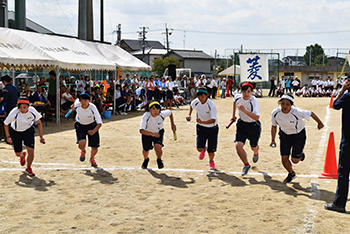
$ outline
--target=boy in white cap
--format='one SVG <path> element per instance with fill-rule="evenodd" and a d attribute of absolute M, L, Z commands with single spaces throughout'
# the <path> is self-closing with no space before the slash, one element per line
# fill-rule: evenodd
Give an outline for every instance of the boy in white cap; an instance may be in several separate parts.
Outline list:
<path fill-rule="evenodd" d="M 282 159 L 282 163 L 284 167 L 288 172 L 288 176 L 286 178 L 282 183 L 290 183 L 296 176 L 295 172 L 292 167 L 292 162 L 296 164 L 305 159 L 305 155 L 303 152 L 306 141 L 306 135 L 304 119 L 309 120 L 311 116 L 317 123 L 318 130 L 324 127 L 323 123 L 317 116 L 317 115 L 310 111 L 301 109 L 294 107 L 294 97 L 290 94 L 284 94 L 278 103 L 282 106 L 272 111 L 271 122 L 272 120 L 271 137 L 271 142 L 270 146 L 272 147 L 276 146 L 275 139 L 278 125 L 280 129 L 279 133 L 280 143 L 280 152 Z M 289 159 L 290 154 L 291 155 L 291 162 Z"/>

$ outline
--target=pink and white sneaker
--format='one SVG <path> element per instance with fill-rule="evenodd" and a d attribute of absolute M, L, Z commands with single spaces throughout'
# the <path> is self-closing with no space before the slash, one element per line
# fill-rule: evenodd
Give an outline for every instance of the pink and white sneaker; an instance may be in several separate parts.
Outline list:
<path fill-rule="evenodd" d="M 214 161 L 210 161 L 209 164 L 210 170 L 215 170 L 216 168 L 215 169 L 215 165 Z"/>
<path fill-rule="evenodd" d="M 206 146 L 205 149 L 205 150 L 201 152 L 200 152 L 199 156 L 199 160 L 203 160 L 204 159 L 207 148 Z"/>

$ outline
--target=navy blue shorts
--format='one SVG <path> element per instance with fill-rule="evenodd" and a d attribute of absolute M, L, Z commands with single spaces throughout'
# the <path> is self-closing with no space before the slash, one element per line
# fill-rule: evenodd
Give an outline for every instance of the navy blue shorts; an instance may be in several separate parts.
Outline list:
<path fill-rule="evenodd" d="M 142 134 L 142 142 L 143 150 L 147 151 L 152 150 L 155 144 L 158 144 L 162 146 L 162 147 L 164 146 L 163 143 L 164 129 L 161 129 L 159 132 L 160 136 L 161 137 L 157 138 L 150 136 Z"/>
<path fill-rule="evenodd" d="M 92 147 L 97 148 L 100 146 L 100 141 L 99 132 L 97 131 L 94 135 L 90 136 L 88 133 L 89 130 L 93 130 L 97 125 L 97 123 L 95 122 L 87 125 L 83 125 L 76 121 L 75 126 L 77 139 L 77 143 L 82 140 L 86 140 L 86 135 L 88 138 L 88 147 Z"/>
<path fill-rule="evenodd" d="M 35 142 L 35 137 L 34 139 L 35 130 L 33 126 L 31 127 L 25 131 L 21 132 L 15 131 L 11 126 L 9 131 L 13 144 L 13 146 L 15 153 L 19 153 L 22 152 L 23 148 L 22 145 L 23 143 L 26 147 L 33 148 L 34 150 Z"/>
<path fill-rule="evenodd" d="M 201 148 L 205 148 L 207 140 L 208 142 L 208 147 L 207 149 L 208 153 L 212 153 L 216 152 L 217 149 L 218 137 L 219 128 L 218 125 L 217 125 L 213 127 L 205 127 L 198 124 L 197 124 L 196 128 L 197 134 L 197 149 Z"/>
<path fill-rule="evenodd" d="M 280 144 L 280 152 L 281 156 L 290 156 L 290 155 L 295 158 L 300 158 L 303 153 L 306 141 L 306 134 L 305 127 L 300 133 L 296 134 L 291 134 L 289 135 L 280 130 L 279 132 Z"/>
<path fill-rule="evenodd" d="M 235 142 L 241 142 L 245 144 L 245 143 L 247 139 L 250 141 L 250 145 L 251 147 L 255 147 L 258 146 L 259 139 L 261 134 L 261 126 L 260 121 L 252 122 L 245 122 L 240 119 L 239 119 L 236 125 L 236 131 Z"/>

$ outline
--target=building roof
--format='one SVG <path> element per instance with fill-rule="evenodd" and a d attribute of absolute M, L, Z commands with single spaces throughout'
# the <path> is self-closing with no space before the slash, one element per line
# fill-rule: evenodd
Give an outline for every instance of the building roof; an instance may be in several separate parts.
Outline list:
<path fill-rule="evenodd" d="M 304 57 L 302 56 L 287 56 L 284 58 L 282 59 L 289 59 L 293 61 L 299 61 L 304 62 Z"/>
<path fill-rule="evenodd" d="M 49 34 L 54 34 L 54 32 L 46 28 L 31 20 L 27 18 L 26 19 L 26 25 L 27 31 L 31 31 L 40 33 Z M 15 12 L 13 11 L 8 11 L 8 20 L 14 22 L 15 20 Z"/>
<path fill-rule="evenodd" d="M 172 50 L 168 53 L 171 54 L 171 53 L 175 54 L 184 59 L 214 59 L 211 56 L 200 50 Z"/>
<path fill-rule="evenodd" d="M 167 54 L 167 50 L 165 49 L 158 49 L 148 48 L 146 49 L 145 50 L 145 54 L 148 55 L 163 55 Z M 142 55 L 143 53 L 143 51 L 141 50 L 137 51 L 131 53 L 134 55 Z"/>
<path fill-rule="evenodd" d="M 142 50 L 142 41 L 140 40 L 126 39 L 121 40 L 121 42 L 123 42 L 128 45 L 131 49 L 131 50 L 136 51 Z M 163 45 L 158 41 L 154 41 L 146 40 L 145 42 L 145 46 L 146 48 L 159 49 L 165 49 L 164 45 Z"/>

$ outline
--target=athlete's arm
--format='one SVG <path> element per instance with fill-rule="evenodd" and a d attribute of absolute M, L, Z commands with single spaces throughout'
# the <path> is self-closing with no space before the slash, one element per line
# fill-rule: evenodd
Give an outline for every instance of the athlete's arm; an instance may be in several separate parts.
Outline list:
<path fill-rule="evenodd" d="M 93 135 L 101 128 L 102 124 L 97 124 L 95 128 L 93 130 L 89 130 L 88 133 L 88 134 L 92 136 Z"/>
<path fill-rule="evenodd" d="M 172 114 L 168 117 L 170 118 L 171 126 L 172 130 L 175 131 L 176 131 L 176 126 L 174 120 L 173 114 Z"/>
<path fill-rule="evenodd" d="M 191 120 L 191 115 L 193 110 L 191 105 L 190 108 L 189 113 L 187 118 L 186 116 L 186 120 L 189 121 Z"/>
<path fill-rule="evenodd" d="M 257 121 L 259 120 L 260 116 L 253 113 L 245 109 L 245 107 L 243 105 L 239 104 L 238 107 L 238 109 L 247 115 L 254 120 Z"/>
<path fill-rule="evenodd" d="M 144 129 L 140 129 L 139 132 L 144 135 L 150 136 L 158 138 L 160 136 L 159 133 L 155 133 L 148 131 Z"/>
<path fill-rule="evenodd" d="M 41 143 L 45 144 L 45 139 L 43 137 L 43 129 L 41 120 L 39 119 L 40 120 L 36 121 L 37 123 L 39 132 L 40 140 Z"/>
<path fill-rule="evenodd" d="M 322 122 L 315 113 L 313 113 L 312 111 L 311 116 L 318 124 L 318 129 L 322 129 L 324 126 Z"/>
<path fill-rule="evenodd" d="M 4 124 L 4 128 L 5 132 L 6 140 L 7 143 L 12 143 L 12 140 L 9 133 L 9 126 L 8 128 L 9 125 Z"/>
<path fill-rule="evenodd" d="M 236 119 L 236 103 L 234 100 L 233 105 L 233 112 L 232 116 L 231 121 L 236 121 L 237 117 Z"/>
<path fill-rule="evenodd" d="M 277 126 L 272 126 L 271 129 L 271 142 L 270 146 L 273 147 L 271 146 L 276 146 L 276 144 L 275 139 L 277 130 Z"/>

